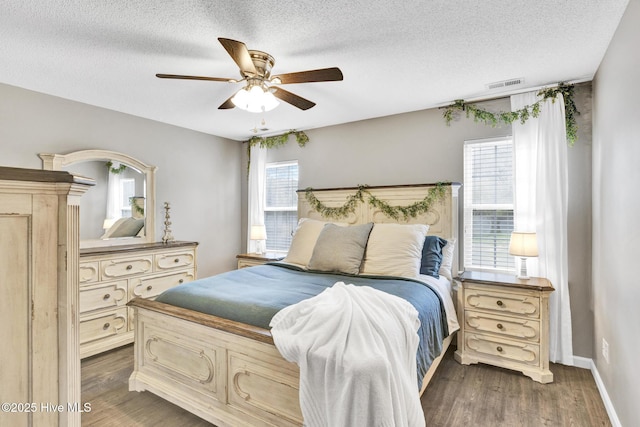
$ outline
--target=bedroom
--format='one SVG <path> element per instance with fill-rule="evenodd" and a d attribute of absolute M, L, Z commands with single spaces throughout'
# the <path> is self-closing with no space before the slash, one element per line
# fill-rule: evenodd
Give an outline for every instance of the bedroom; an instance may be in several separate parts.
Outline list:
<path fill-rule="evenodd" d="M 586 114 L 580 118 L 587 121 L 592 96 L 593 137 L 588 125 L 580 126 L 580 140 L 569 152 L 572 213 L 578 212 L 570 230 L 570 248 L 572 308 L 575 355 L 594 362 L 622 425 L 632 425 L 638 417 L 636 402 L 640 399 L 639 382 L 632 356 L 640 350 L 634 326 L 640 323 L 634 304 L 638 291 L 627 271 L 635 258 L 635 236 L 624 225 L 638 214 L 638 203 L 625 194 L 634 194 L 633 184 L 640 182 L 634 162 L 638 157 L 636 140 L 638 108 L 635 102 L 640 86 L 634 79 L 639 60 L 632 46 L 639 33 L 634 24 L 640 17 L 638 2 L 631 1 L 590 89 L 587 84 L 578 91 L 578 109 Z M 41 168 L 37 154 L 42 152 L 63 153 L 89 148 L 101 148 L 127 153 L 158 167 L 157 201 L 171 201 L 174 236 L 182 240 L 200 241 L 198 275 L 202 277 L 233 269 L 236 254 L 243 252 L 245 239 L 239 237 L 244 227 L 245 173 L 246 161 L 245 146 L 237 142 L 3 84 L 0 88 L 0 163 L 4 166 Z M 309 130 L 310 143 L 302 150 L 293 143 L 270 153 L 270 161 L 298 159 L 302 167 L 300 186 L 329 187 L 363 184 L 402 184 L 445 180 L 462 181 L 462 144 L 464 140 L 505 135 L 510 129 L 495 129 L 463 120 L 447 128 L 436 108 L 399 115 Z M 601 357 L 601 342 L 604 337 L 610 344 L 610 364 Z M 427 159 L 437 156 L 438 161 L 425 170 L 416 171 L 423 163 L 421 156 Z M 504 108 L 505 101 L 498 101 L 496 108 Z M 325 172 L 327 162 L 332 164 L 330 173 Z M 582 214 L 593 210 L 592 218 Z"/>

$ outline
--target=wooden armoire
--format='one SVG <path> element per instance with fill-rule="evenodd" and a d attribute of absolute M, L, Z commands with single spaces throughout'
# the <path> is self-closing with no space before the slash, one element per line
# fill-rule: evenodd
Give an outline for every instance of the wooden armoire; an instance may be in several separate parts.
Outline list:
<path fill-rule="evenodd" d="M 80 426 L 82 403 L 80 399 L 80 365 L 78 331 L 79 198 L 92 184 L 93 180 L 76 176 L 66 172 L 0 167 L 0 337 L 3 346 L 0 352 L 0 400 L 3 404 L 3 411 L 0 415 L 0 426 Z"/>

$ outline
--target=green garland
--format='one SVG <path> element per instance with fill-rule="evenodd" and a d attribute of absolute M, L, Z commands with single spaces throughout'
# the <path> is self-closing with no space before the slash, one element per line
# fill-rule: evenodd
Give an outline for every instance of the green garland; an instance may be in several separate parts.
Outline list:
<path fill-rule="evenodd" d="M 119 164 L 121 165 L 117 168 L 112 167 L 113 165 L 114 164 L 110 161 L 107 161 L 105 165 L 109 170 L 111 173 L 115 174 L 119 174 L 123 172 L 126 168 L 126 165 L 124 164 Z"/>
<path fill-rule="evenodd" d="M 559 93 L 563 95 L 565 106 L 565 119 L 567 140 L 570 146 L 573 146 L 578 137 L 577 132 L 576 115 L 580 114 L 573 99 L 574 93 L 574 85 L 567 85 L 561 82 L 557 87 L 541 90 L 537 93 L 544 98 L 531 105 L 527 105 L 521 109 L 514 111 L 494 113 L 480 108 L 473 104 L 469 104 L 462 100 L 457 100 L 452 104 L 444 108 L 443 116 L 447 125 L 450 125 L 455 113 L 461 111 L 465 111 L 468 119 L 472 114 L 475 122 L 482 122 L 493 127 L 500 125 L 501 123 L 510 124 L 517 120 L 524 124 L 531 117 L 539 117 L 541 103 L 551 97 L 553 103 Z"/>
<path fill-rule="evenodd" d="M 335 219 L 344 218 L 349 214 L 354 212 L 358 202 L 364 203 L 365 199 L 364 195 L 368 194 L 367 202 L 371 205 L 381 210 L 383 214 L 390 218 L 397 220 L 402 219 L 407 220 L 425 212 L 432 206 L 434 202 L 443 198 L 445 194 L 446 188 L 450 183 L 439 182 L 433 187 L 429 189 L 427 196 L 422 200 L 407 206 L 393 206 L 371 194 L 366 185 L 359 185 L 355 194 L 348 196 L 346 201 L 341 207 L 329 207 L 323 204 L 313 193 L 313 189 L 309 188 L 305 189 L 305 197 L 307 201 L 315 211 L 319 212 L 323 217 Z"/>
<path fill-rule="evenodd" d="M 144 216 L 145 210 L 144 212 L 144 207 L 137 204 L 134 202 L 135 197 L 130 197 L 129 200 L 129 202 L 133 210 L 137 213 Z"/>
<path fill-rule="evenodd" d="M 280 135 L 265 137 L 254 136 L 248 140 L 248 149 L 255 145 L 258 145 L 262 148 L 268 148 L 266 149 L 275 148 L 284 145 L 288 142 L 290 136 L 294 135 L 299 146 L 304 147 L 309 140 L 308 136 L 302 131 L 291 130 L 287 132 Z"/>

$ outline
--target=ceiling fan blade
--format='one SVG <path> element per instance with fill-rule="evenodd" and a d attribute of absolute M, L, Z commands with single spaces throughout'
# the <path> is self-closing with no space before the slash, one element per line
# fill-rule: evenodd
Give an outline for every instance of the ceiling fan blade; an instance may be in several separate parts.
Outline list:
<path fill-rule="evenodd" d="M 217 108 L 222 110 L 226 109 L 230 109 L 235 108 L 235 105 L 231 100 L 235 94 L 230 97 L 223 103 Z"/>
<path fill-rule="evenodd" d="M 283 89 L 278 87 L 275 88 L 274 96 L 302 110 L 307 110 L 311 108 L 316 105 L 315 103 L 299 96 Z"/>
<path fill-rule="evenodd" d="M 230 82 L 234 82 L 234 79 L 224 78 L 211 77 L 195 76 L 180 75 L 168 74 L 156 74 L 156 77 L 160 78 L 175 79 L 179 79 L 202 80 L 211 81 Z"/>
<path fill-rule="evenodd" d="M 242 42 L 230 39 L 222 38 L 218 38 L 219 41 L 228 53 L 239 67 L 242 75 L 245 76 L 256 76 L 258 73 L 252 60 L 246 45 Z"/>
<path fill-rule="evenodd" d="M 337 81 L 343 80 L 343 75 L 340 69 L 336 67 L 297 72 L 284 74 L 273 76 L 271 80 L 279 79 L 281 84 L 288 84 L 299 83 L 314 82 Z"/>

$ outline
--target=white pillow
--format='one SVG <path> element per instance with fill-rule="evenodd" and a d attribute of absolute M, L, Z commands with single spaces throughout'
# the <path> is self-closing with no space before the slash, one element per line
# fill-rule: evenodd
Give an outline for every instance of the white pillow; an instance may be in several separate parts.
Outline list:
<path fill-rule="evenodd" d="M 291 263 L 306 269 L 312 256 L 316 242 L 325 224 L 330 223 L 323 221 L 307 218 L 300 218 L 288 252 L 283 262 Z M 342 223 L 333 223 L 342 226 L 347 225 Z"/>
<path fill-rule="evenodd" d="M 444 239 L 447 240 L 447 244 L 443 247 L 442 252 L 443 256 L 442 261 L 439 272 L 439 275 L 445 277 L 450 281 L 452 281 L 453 254 L 455 249 L 456 238 Z"/>
<path fill-rule="evenodd" d="M 376 223 L 371 232 L 365 253 L 361 274 L 392 276 L 399 276 L 413 278 L 417 278 L 419 274 L 422 255 L 422 250 L 429 225 L 419 224 L 396 224 Z"/>

